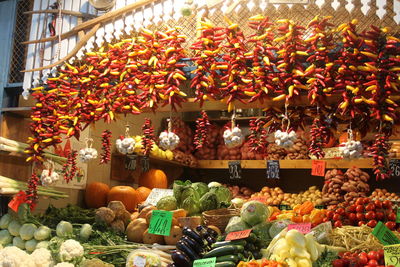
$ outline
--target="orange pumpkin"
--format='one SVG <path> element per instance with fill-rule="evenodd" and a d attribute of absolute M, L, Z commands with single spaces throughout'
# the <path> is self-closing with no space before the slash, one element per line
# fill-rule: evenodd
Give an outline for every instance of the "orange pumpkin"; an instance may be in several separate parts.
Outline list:
<path fill-rule="evenodd" d="M 140 176 L 139 181 L 139 185 L 142 186 L 152 189 L 155 188 L 162 188 L 166 189 L 168 185 L 168 180 L 166 175 L 162 170 L 158 169 L 150 169 L 149 171 L 145 172 Z"/>
<path fill-rule="evenodd" d="M 354 141 L 361 141 L 362 137 L 361 133 L 359 131 L 353 130 L 353 137 Z M 348 141 L 348 134 L 349 133 L 345 132 L 340 135 L 339 140 L 340 143 L 344 143 Z"/>
<path fill-rule="evenodd" d="M 142 186 L 140 187 L 139 187 L 135 190 L 138 192 L 139 198 L 139 202 L 144 202 L 147 198 L 149 195 L 151 191 L 152 190 L 146 187 Z"/>
<path fill-rule="evenodd" d="M 116 186 L 112 187 L 108 194 L 108 202 L 113 201 L 121 201 L 125 206 L 126 210 L 130 211 L 128 212 L 132 212 L 136 209 L 138 202 L 139 204 L 139 197 L 137 192 L 133 187 L 127 186 Z"/>
<path fill-rule="evenodd" d="M 107 205 L 107 197 L 110 190 L 109 186 L 106 184 L 99 182 L 92 182 L 87 185 L 86 188 L 85 193 L 85 197 L 84 195 L 86 206 L 89 208 L 98 208 L 103 207 Z"/>

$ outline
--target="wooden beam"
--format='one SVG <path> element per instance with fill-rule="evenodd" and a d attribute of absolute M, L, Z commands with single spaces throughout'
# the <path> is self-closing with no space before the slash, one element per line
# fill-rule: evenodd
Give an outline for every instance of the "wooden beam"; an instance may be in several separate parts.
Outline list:
<path fill-rule="evenodd" d="M 97 16 L 97 15 L 86 13 L 79 12 L 75 11 L 67 10 L 61 10 L 61 13 L 65 15 L 69 15 L 78 17 L 79 18 L 84 18 L 89 19 L 96 18 Z M 27 11 L 22 14 L 28 15 L 39 14 L 45 13 L 52 14 L 59 13 L 59 10 L 57 9 L 52 9 L 48 10 L 39 10 Z"/>
<path fill-rule="evenodd" d="M 80 31 L 94 26 L 97 24 L 101 24 L 102 25 L 107 22 L 112 20 L 119 16 L 131 11 L 142 7 L 150 4 L 154 2 L 161 1 L 159 0 L 141 0 L 131 4 L 117 10 L 112 11 L 107 13 L 103 15 L 87 21 L 74 27 L 74 28 L 67 32 L 62 34 L 60 38 L 64 39 L 76 34 Z M 32 40 L 21 43 L 23 44 L 29 44 L 46 42 L 51 41 L 58 39 L 58 36 L 54 36 L 50 37 L 36 40 Z"/>

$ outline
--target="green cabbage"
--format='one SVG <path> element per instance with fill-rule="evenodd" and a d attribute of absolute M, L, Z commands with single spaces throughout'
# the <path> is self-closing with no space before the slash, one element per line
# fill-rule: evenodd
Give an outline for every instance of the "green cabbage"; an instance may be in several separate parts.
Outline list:
<path fill-rule="evenodd" d="M 178 203 L 180 203 L 184 200 L 182 199 L 181 198 L 182 192 L 183 192 L 185 188 L 189 187 L 191 185 L 191 181 L 186 180 L 188 181 L 175 180 L 173 186 L 173 196 L 177 199 Z"/>
<path fill-rule="evenodd" d="M 1 230 L 0 233 L 0 245 L 4 246 L 12 242 L 13 238 L 11 234 L 10 234 L 8 230 Z"/>
<path fill-rule="evenodd" d="M 201 212 L 200 204 L 199 203 L 198 198 L 197 200 L 195 196 L 188 196 L 183 202 L 181 206 L 181 208 L 185 209 L 188 213 L 188 216 L 192 216 Z"/>
<path fill-rule="evenodd" d="M 15 246 L 21 249 L 25 249 L 25 241 L 20 238 L 22 237 L 16 236 L 18 237 L 14 237 L 13 240 L 13 246 Z"/>
<path fill-rule="evenodd" d="M 175 197 L 173 196 L 166 196 L 162 198 L 157 202 L 157 209 L 161 210 L 165 210 L 170 211 L 177 209 L 177 201 Z"/>
<path fill-rule="evenodd" d="M 206 211 L 216 209 L 219 207 L 219 203 L 216 194 L 211 192 L 208 192 L 202 196 L 200 200 L 201 211 Z"/>
<path fill-rule="evenodd" d="M 34 236 L 35 231 L 37 230 L 37 226 L 31 223 L 26 223 L 21 226 L 19 233 L 20 237 L 24 240 L 29 240 L 33 238 Z"/>
<path fill-rule="evenodd" d="M 32 239 L 25 242 L 25 247 L 26 251 L 31 252 L 32 252 L 36 249 L 38 242 L 34 239 Z"/>
<path fill-rule="evenodd" d="M 219 207 L 225 206 L 229 206 L 232 198 L 232 195 L 230 191 L 227 187 L 221 186 L 217 187 L 212 187 L 209 192 L 215 193 L 217 197 L 219 203 Z"/>
<path fill-rule="evenodd" d="M 209 191 L 209 189 L 207 185 L 208 184 L 206 184 L 202 182 L 197 182 L 192 184 L 192 188 L 194 188 L 197 192 L 198 193 L 200 198 Z"/>
<path fill-rule="evenodd" d="M 272 239 L 269 233 L 269 229 L 271 228 L 272 223 L 270 222 L 262 222 L 252 227 L 252 232 L 257 235 L 256 236 L 260 238 L 263 243 L 263 246 L 267 247 L 267 243 L 268 245 Z"/>
<path fill-rule="evenodd" d="M 274 222 L 273 222 L 269 230 L 269 233 L 272 239 L 273 238 L 276 236 L 290 224 L 292 222 L 289 220 L 278 220 Z"/>
<path fill-rule="evenodd" d="M 51 234 L 51 229 L 49 227 L 45 226 L 40 226 L 34 233 L 34 238 L 39 241 L 41 240 L 45 240 L 49 238 Z"/>
<path fill-rule="evenodd" d="M 21 227 L 21 224 L 17 221 L 14 220 L 10 222 L 8 226 L 8 231 L 9 231 L 11 235 L 15 236 L 19 236 L 19 231 Z"/>
<path fill-rule="evenodd" d="M 12 220 L 12 216 L 11 215 L 7 213 L 6 215 L 5 213 L 5 215 L 1 217 L 0 222 L 0 228 L 3 229 L 7 229 L 9 224 Z"/>
<path fill-rule="evenodd" d="M 258 201 L 250 201 L 246 203 L 242 206 L 241 212 L 241 216 L 242 220 L 251 226 L 253 226 L 266 221 L 266 220 L 269 216 L 269 212 L 268 207 L 264 204 Z"/>
<path fill-rule="evenodd" d="M 225 229 L 225 232 L 228 233 L 232 232 L 245 230 L 250 228 L 250 226 L 245 223 L 239 216 L 235 216 L 231 218 L 230 219 L 228 223 L 228 224 Z"/>
<path fill-rule="evenodd" d="M 192 187 L 187 187 L 182 191 L 181 198 L 181 203 L 189 197 L 193 198 L 198 201 L 200 199 L 199 195 L 196 190 Z"/>

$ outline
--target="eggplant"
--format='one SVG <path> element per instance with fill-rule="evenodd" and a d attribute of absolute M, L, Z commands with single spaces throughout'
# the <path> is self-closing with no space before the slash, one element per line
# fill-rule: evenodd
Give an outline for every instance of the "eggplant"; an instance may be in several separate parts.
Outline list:
<path fill-rule="evenodd" d="M 214 230 L 210 228 L 207 227 L 207 231 L 211 236 L 215 238 L 218 237 L 218 233 Z"/>
<path fill-rule="evenodd" d="M 187 227 L 184 227 L 182 231 L 182 234 L 191 238 L 197 242 L 202 248 L 205 244 L 205 240 L 195 231 Z"/>
<path fill-rule="evenodd" d="M 192 262 L 186 254 L 181 251 L 177 250 L 176 250 L 172 252 L 171 257 L 174 262 L 175 266 L 180 267 L 192 267 Z"/>
<path fill-rule="evenodd" d="M 176 245 L 177 248 L 185 253 L 189 258 L 189 259 L 193 261 L 201 258 L 187 243 L 182 240 L 179 240 Z"/>
<path fill-rule="evenodd" d="M 196 241 L 191 238 L 187 236 L 183 236 L 180 240 L 181 240 L 188 244 L 196 253 L 201 254 L 204 252 L 204 247 L 200 246 Z"/>

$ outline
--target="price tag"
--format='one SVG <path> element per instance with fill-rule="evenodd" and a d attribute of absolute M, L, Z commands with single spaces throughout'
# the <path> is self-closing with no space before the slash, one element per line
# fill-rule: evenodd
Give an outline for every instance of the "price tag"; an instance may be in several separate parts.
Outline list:
<path fill-rule="evenodd" d="M 400 267 L 400 245 L 391 245 L 389 246 L 384 246 L 384 253 L 385 265 L 387 266 L 392 265 L 396 267 Z"/>
<path fill-rule="evenodd" d="M 146 258 L 140 256 L 136 256 L 134 259 L 133 265 L 135 266 L 133 267 L 145 267 L 146 263 Z"/>
<path fill-rule="evenodd" d="M 173 190 L 171 189 L 167 189 L 154 188 L 151 192 L 147 198 L 144 203 L 146 204 L 150 204 L 151 205 L 156 206 L 157 202 L 163 197 L 168 196 L 173 196 Z"/>
<path fill-rule="evenodd" d="M 266 170 L 267 178 L 270 179 L 279 179 L 280 177 L 279 173 L 280 169 L 279 161 L 277 160 L 267 160 L 267 165 Z"/>
<path fill-rule="evenodd" d="M 400 223 L 400 207 L 397 208 L 396 223 Z"/>
<path fill-rule="evenodd" d="M 315 209 L 325 209 L 327 208 L 323 205 L 317 205 L 316 204 Z"/>
<path fill-rule="evenodd" d="M 280 205 L 277 207 L 281 210 L 291 210 L 291 207 L 288 205 Z"/>
<path fill-rule="evenodd" d="M 142 171 L 145 172 L 147 172 L 149 169 L 149 157 L 147 156 L 143 156 L 141 162 L 142 166 L 140 167 L 142 167 Z"/>
<path fill-rule="evenodd" d="M 216 257 L 212 257 L 212 258 L 199 259 L 194 261 L 193 263 L 193 267 L 214 267 L 216 263 Z"/>
<path fill-rule="evenodd" d="M 267 199 L 267 197 L 265 196 L 258 196 L 256 197 L 252 197 L 250 200 L 258 201 L 264 203 L 266 203 Z"/>
<path fill-rule="evenodd" d="M 242 239 L 247 238 L 250 234 L 252 230 L 253 229 L 247 229 L 247 230 L 232 232 L 231 232 L 227 235 L 225 239 L 226 241 Z"/>
<path fill-rule="evenodd" d="M 312 166 L 311 175 L 316 176 L 320 176 L 324 177 L 325 175 L 326 162 L 321 160 L 312 160 Z"/>
<path fill-rule="evenodd" d="M 8 207 L 13 210 L 13 211 L 18 212 L 18 210 L 19 206 L 23 203 L 25 203 L 27 197 L 25 191 L 23 191 L 21 190 L 18 194 L 14 196 L 12 200 L 8 203 Z"/>
<path fill-rule="evenodd" d="M 137 157 L 137 155 L 135 154 L 128 154 L 127 156 L 126 154 L 125 163 L 125 168 L 129 170 L 133 170 L 132 171 L 136 169 Z"/>
<path fill-rule="evenodd" d="M 395 177 L 399 177 L 400 175 L 400 160 L 398 159 L 390 159 L 389 162 L 389 167 L 391 171 L 391 176 Z"/>
<path fill-rule="evenodd" d="M 311 230 L 311 223 L 299 223 L 297 224 L 289 224 L 288 226 L 288 230 L 295 229 L 299 231 L 300 233 L 305 234 L 309 233 Z"/>
<path fill-rule="evenodd" d="M 172 220 L 173 216 L 172 212 L 168 211 L 158 210 L 154 210 L 153 209 L 152 214 L 150 221 L 148 233 L 152 234 L 168 236 L 169 237 L 172 224 Z"/>
<path fill-rule="evenodd" d="M 372 233 L 382 244 L 386 246 L 391 245 L 400 244 L 400 240 L 395 236 L 389 228 L 387 228 L 380 220 L 376 226 L 373 231 Z"/>
<path fill-rule="evenodd" d="M 242 171 L 240 161 L 229 161 L 228 164 L 230 179 L 241 179 L 241 175 Z"/>

